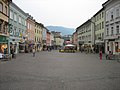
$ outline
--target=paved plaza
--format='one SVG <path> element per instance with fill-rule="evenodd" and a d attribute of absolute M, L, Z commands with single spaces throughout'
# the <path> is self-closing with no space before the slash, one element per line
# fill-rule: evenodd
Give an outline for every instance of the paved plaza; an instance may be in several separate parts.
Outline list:
<path fill-rule="evenodd" d="M 50 52 L 46 51 L 41 51 L 43 52 L 38 52 L 35 57 L 32 57 L 32 53 L 22 54 L 18 54 L 16 59 L 15 59 L 8 61 L 0 61 L 0 90 L 120 90 L 120 65 L 117 61 L 111 60 L 105 60 L 105 56 L 101 62 L 99 59 L 99 55 L 97 54 L 87 54 L 78 52 L 76 53 L 60 53 L 57 51 L 52 51 Z"/>

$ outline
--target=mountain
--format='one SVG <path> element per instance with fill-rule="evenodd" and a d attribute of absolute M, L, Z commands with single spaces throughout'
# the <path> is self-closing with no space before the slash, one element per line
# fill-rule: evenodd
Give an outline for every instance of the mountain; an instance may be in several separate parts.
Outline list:
<path fill-rule="evenodd" d="M 46 26 L 47 29 L 51 31 L 61 32 L 63 36 L 64 35 L 72 35 L 75 30 L 76 29 L 70 28 L 59 26 Z"/>

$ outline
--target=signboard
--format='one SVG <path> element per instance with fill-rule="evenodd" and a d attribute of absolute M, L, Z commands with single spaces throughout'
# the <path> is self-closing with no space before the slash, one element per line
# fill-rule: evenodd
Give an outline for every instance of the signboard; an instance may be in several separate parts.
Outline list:
<path fill-rule="evenodd" d="M 7 38 L 4 36 L 0 36 L 0 42 L 5 43 L 7 43 Z"/>

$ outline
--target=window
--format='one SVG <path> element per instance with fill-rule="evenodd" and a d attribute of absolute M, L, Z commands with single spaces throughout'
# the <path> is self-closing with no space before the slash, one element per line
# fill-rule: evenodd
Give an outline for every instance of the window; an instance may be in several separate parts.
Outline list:
<path fill-rule="evenodd" d="M 119 17 L 119 9 L 116 9 L 116 17 Z"/>
<path fill-rule="evenodd" d="M 21 18 L 21 22 L 23 26 L 24 24 L 24 18 Z"/>
<path fill-rule="evenodd" d="M 102 41 L 104 38 L 104 33 L 102 33 Z"/>
<path fill-rule="evenodd" d="M 3 12 L 3 5 L 0 1 L 0 11 Z"/>
<path fill-rule="evenodd" d="M 14 13 L 14 21 L 17 21 L 17 15 L 18 14 Z"/>
<path fill-rule="evenodd" d="M 15 26 L 14 29 L 13 35 L 16 36 L 16 32 L 17 28 Z"/>
<path fill-rule="evenodd" d="M 111 35 L 113 35 L 113 27 L 111 27 Z"/>
<path fill-rule="evenodd" d="M 31 29 L 32 31 L 31 27 L 32 28 L 30 23 L 30 31 Z"/>
<path fill-rule="evenodd" d="M 101 13 L 100 15 L 100 20 L 101 18 Z"/>
<path fill-rule="evenodd" d="M 106 12 L 106 21 L 109 21 L 109 12 Z"/>
<path fill-rule="evenodd" d="M 102 30 L 104 27 L 104 20 L 102 23 Z"/>
<path fill-rule="evenodd" d="M 35 43 L 36 41 L 36 35 L 35 37 Z"/>
<path fill-rule="evenodd" d="M 25 27 L 26 25 L 26 19 L 25 21 Z"/>
<path fill-rule="evenodd" d="M 109 28 L 107 28 L 107 32 L 106 35 L 109 35 Z"/>
<path fill-rule="evenodd" d="M 101 22 L 99 26 L 100 28 L 101 31 Z"/>
<path fill-rule="evenodd" d="M 97 22 L 99 19 L 98 14 L 97 16 Z"/>
<path fill-rule="evenodd" d="M 21 16 L 21 23 L 23 26 L 23 18 Z"/>
<path fill-rule="evenodd" d="M 102 12 L 102 19 L 104 16 L 104 12 Z"/>
<path fill-rule="evenodd" d="M 27 27 L 29 30 L 29 25 L 30 25 L 28 22 Z"/>
<path fill-rule="evenodd" d="M 19 22 L 21 25 L 21 16 L 19 16 Z"/>
<path fill-rule="evenodd" d="M 30 30 L 32 30 L 32 25 L 30 23 Z"/>
<path fill-rule="evenodd" d="M 5 13 L 7 16 L 7 6 L 5 6 Z"/>
<path fill-rule="evenodd" d="M 113 12 L 111 12 L 111 20 L 113 20 Z"/>
<path fill-rule="evenodd" d="M 96 15 L 95 17 L 95 23 L 96 21 Z"/>
<path fill-rule="evenodd" d="M 11 9 L 10 12 L 10 19 L 13 19 L 13 13 Z"/>
<path fill-rule="evenodd" d="M 117 25 L 116 28 L 116 34 L 119 34 L 119 25 Z"/>

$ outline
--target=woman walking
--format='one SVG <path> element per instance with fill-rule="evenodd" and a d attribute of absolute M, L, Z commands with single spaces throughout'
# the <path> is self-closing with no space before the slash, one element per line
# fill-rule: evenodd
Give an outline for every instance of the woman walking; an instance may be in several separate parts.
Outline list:
<path fill-rule="evenodd" d="M 33 48 L 33 57 L 35 57 L 35 48 Z"/>
<path fill-rule="evenodd" d="M 99 53 L 100 58 L 100 62 L 102 59 L 102 51 L 101 49 Z"/>

